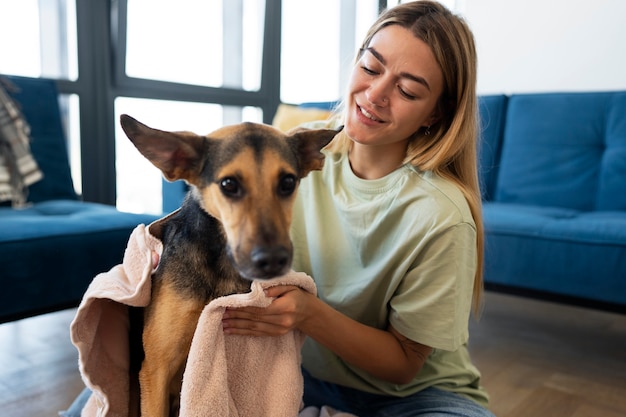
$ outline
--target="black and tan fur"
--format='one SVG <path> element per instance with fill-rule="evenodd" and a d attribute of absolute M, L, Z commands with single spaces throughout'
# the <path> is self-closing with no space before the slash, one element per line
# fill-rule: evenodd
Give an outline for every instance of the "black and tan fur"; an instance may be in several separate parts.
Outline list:
<path fill-rule="evenodd" d="M 287 135 L 267 125 L 246 123 L 222 128 L 204 137 L 187 132 L 167 132 L 151 128 L 124 114 L 120 119 L 123 130 L 139 151 L 159 169 L 168 180 L 184 179 L 190 186 L 190 190 L 180 210 L 150 226 L 150 231 L 162 240 L 164 247 L 160 262 L 153 276 L 151 303 L 143 313 L 142 342 L 144 357 L 139 374 L 141 416 L 157 417 L 177 415 L 182 376 L 194 331 L 201 311 L 210 300 L 223 295 L 249 291 L 251 279 L 266 279 L 282 275 L 291 268 L 292 246 L 289 234 L 292 207 L 299 180 L 311 171 L 322 168 L 324 158 L 320 150 L 337 134 L 336 130 L 301 130 Z"/>

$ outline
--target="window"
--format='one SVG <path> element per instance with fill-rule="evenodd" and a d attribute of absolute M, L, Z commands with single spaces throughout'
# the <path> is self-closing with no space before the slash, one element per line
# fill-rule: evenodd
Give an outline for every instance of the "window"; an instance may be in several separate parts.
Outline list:
<path fill-rule="evenodd" d="M 320 0 L 313 2 L 294 0 L 184 0 L 174 3 L 164 0 L 118 0 L 114 1 L 64 0 L 3 0 L 0 5 L 3 23 L 0 27 L 0 37 L 16 41 L 0 43 L 0 73 L 57 79 L 68 138 L 73 175 L 77 190 L 85 200 L 116 204 L 121 210 L 159 212 L 161 174 L 134 149 L 119 127 L 119 114 L 127 113 L 156 128 L 167 130 L 181 129 L 207 133 L 219 126 L 247 120 L 269 122 L 279 102 L 331 101 L 342 98 L 358 44 L 377 15 L 380 5 L 387 2 L 376 0 Z"/>
<path fill-rule="evenodd" d="M 263 43 L 265 0 L 237 0 L 221 1 L 185 0 L 175 3 L 165 0 L 128 0 L 125 29 L 125 43 L 120 50 L 125 52 L 119 78 L 120 94 L 146 85 L 136 97 L 118 97 L 115 102 L 115 121 L 124 112 L 150 126 L 163 130 L 188 130 L 200 134 L 207 134 L 223 125 L 247 121 L 263 122 L 263 111 L 258 107 L 241 105 L 225 105 L 220 98 L 202 94 L 202 87 L 227 89 L 256 92 L 260 90 Z M 119 126 L 116 126 L 116 205 L 122 211 L 161 213 L 161 173 L 134 148 Z M 191 93 L 176 97 L 178 93 L 183 93 L 183 86 L 199 86 L 185 90 Z M 154 90 L 164 89 L 161 99 L 155 99 Z M 216 93 L 216 89 L 205 91 Z"/>
<path fill-rule="evenodd" d="M 76 40 L 76 17 L 74 0 L 50 0 L 46 1 L 28 0 L 4 0 L 1 8 L 2 20 L 0 27 L 0 54 L 3 58 L 0 62 L 0 73 L 37 77 L 42 77 L 59 79 L 76 80 L 78 74 Z"/>
<path fill-rule="evenodd" d="M 260 88 L 264 11 L 264 0 L 234 0 L 226 1 L 180 0 L 174 3 L 168 0 L 128 0 L 128 9 L 126 60 L 125 74 L 131 77 L 216 87 L 242 88 L 253 92 Z"/>
<path fill-rule="evenodd" d="M 347 85 L 347 78 L 354 59 L 356 50 L 370 25 L 374 22 L 378 14 L 378 0 L 318 0 L 314 2 L 303 2 L 299 0 L 283 0 L 283 18 L 281 56 L 281 101 L 295 104 L 304 102 L 323 101 L 333 101 L 341 98 Z"/>
<path fill-rule="evenodd" d="M 378 17 L 380 7 L 389 8 L 409 0 L 390 0 L 319 0 L 312 2 L 304 2 L 300 0 L 283 0 L 282 42 L 281 49 L 281 101 L 294 104 L 305 102 L 332 101 L 343 98 L 357 50 L 371 25 Z M 466 0 L 439 0 L 452 10 Z"/>
<path fill-rule="evenodd" d="M 176 131 L 190 131 L 202 135 L 210 133 L 223 125 L 224 113 L 233 110 L 242 115 L 246 121 L 261 122 L 262 112 L 257 108 L 243 108 L 214 104 L 177 101 L 142 99 L 120 97 L 115 100 L 116 121 L 121 114 L 128 114 L 147 125 L 161 130 Z M 162 173 L 142 156 L 118 125 L 116 132 L 116 167 L 117 189 L 117 208 L 123 211 L 158 214 L 162 212 Z"/>

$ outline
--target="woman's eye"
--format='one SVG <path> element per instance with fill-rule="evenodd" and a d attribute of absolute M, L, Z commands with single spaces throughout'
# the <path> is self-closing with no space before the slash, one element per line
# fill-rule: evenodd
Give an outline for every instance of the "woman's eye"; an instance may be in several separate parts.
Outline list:
<path fill-rule="evenodd" d="M 410 100 L 415 100 L 416 98 L 416 96 L 410 93 L 409 93 L 401 87 L 398 87 L 399 91 L 400 91 L 401 95 Z"/>
<path fill-rule="evenodd" d="M 361 66 L 361 67 L 364 72 L 370 75 L 376 75 L 377 73 L 373 70 L 364 65 Z"/>

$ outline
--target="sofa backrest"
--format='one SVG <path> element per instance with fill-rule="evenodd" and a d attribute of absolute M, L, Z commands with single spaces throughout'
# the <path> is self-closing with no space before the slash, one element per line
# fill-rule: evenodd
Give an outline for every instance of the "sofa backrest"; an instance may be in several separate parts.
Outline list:
<path fill-rule="evenodd" d="M 492 200 L 494 196 L 498 171 L 500 163 L 501 143 L 505 122 L 508 99 L 507 95 L 485 95 L 478 98 L 479 108 L 479 126 L 481 139 L 479 143 L 479 159 L 478 164 L 481 189 L 484 200 Z"/>
<path fill-rule="evenodd" d="M 56 85 L 54 80 L 13 76 L 4 76 L 17 87 L 17 91 L 9 91 L 9 93 L 17 103 L 31 129 L 31 152 L 44 176 L 43 179 L 31 185 L 28 194 L 28 201 L 37 202 L 55 199 L 77 199 L 72 182 L 65 135 L 63 129 Z"/>
<path fill-rule="evenodd" d="M 495 201 L 570 208 L 584 211 L 599 210 L 626 210 L 626 92 L 596 92 L 592 93 L 549 93 L 512 95 L 508 102 L 498 177 L 495 192 Z"/>

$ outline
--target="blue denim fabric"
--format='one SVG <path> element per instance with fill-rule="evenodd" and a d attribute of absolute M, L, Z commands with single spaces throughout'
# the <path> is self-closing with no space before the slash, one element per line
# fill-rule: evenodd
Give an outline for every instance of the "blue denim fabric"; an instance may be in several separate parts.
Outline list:
<path fill-rule="evenodd" d="M 91 394 L 91 390 L 85 388 L 74 401 L 68 410 L 60 412 L 59 415 L 62 417 L 80 417 L 82 410 L 87 402 Z"/>
<path fill-rule="evenodd" d="M 457 394 L 433 388 L 424 390 L 411 396 L 402 398 L 376 395 L 324 382 L 312 377 L 303 369 L 305 385 L 304 400 L 305 406 L 315 406 L 320 408 L 326 404 L 340 411 L 349 412 L 360 417 L 435 417 L 439 416 L 458 417 L 495 417 L 491 412 L 472 401 Z M 68 410 L 59 414 L 64 417 L 80 417 L 81 412 L 91 393 L 89 389 L 85 389 L 76 399 Z"/>
<path fill-rule="evenodd" d="M 318 380 L 312 377 L 303 369 L 305 383 L 304 394 L 304 402 L 306 406 L 315 406 L 320 408 L 324 405 L 329 405 L 337 410 L 351 413 L 361 417 L 434 417 L 438 416 L 477 417 L 495 417 L 492 413 L 473 401 L 458 394 L 434 388 L 429 388 L 407 397 L 402 398 L 368 393 Z"/>

